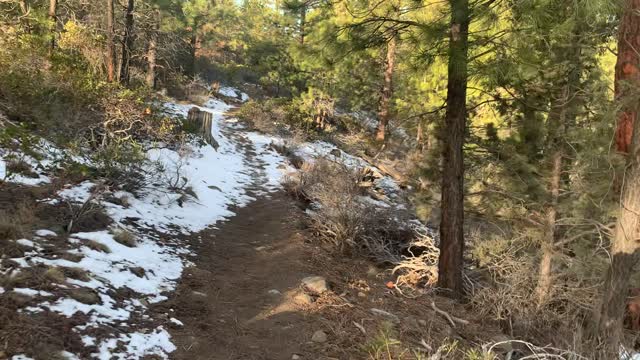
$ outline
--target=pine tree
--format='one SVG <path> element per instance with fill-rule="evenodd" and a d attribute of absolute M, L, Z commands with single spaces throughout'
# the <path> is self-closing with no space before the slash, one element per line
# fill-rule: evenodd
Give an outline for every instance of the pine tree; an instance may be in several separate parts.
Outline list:
<path fill-rule="evenodd" d="M 603 297 L 594 317 L 595 331 L 600 340 L 607 345 L 607 349 L 611 355 L 618 354 L 622 331 L 622 326 L 631 272 L 638 259 L 640 232 L 640 123 L 637 118 L 638 108 L 634 95 L 640 88 L 640 56 L 637 51 L 640 46 L 640 0 L 628 0 L 625 5 L 619 28 L 618 53 L 615 75 L 616 101 L 621 105 L 618 120 L 617 146 L 621 150 L 627 150 L 624 183 L 620 197 L 620 206 L 610 250 L 611 264 L 607 272 L 602 292 Z M 627 148 L 627 137 L 631 135 L 629 146 Z"/>
<path fill-rule="evenodd" d="M 449 290 L 454 297 L 461 297 L 464 292 L 463 286 L 464 222 L 464 159 L 463 150 L 467 113 L 466 108 L 469 24 L 471 15 L 468 0 L 450 0 L 451 12 L 451 19 L 449 39 L 449 54 L 447 100 L 443 156 L 442 185 L 442 214 L 440 226 L 440 247 L 438 287 Z"/>

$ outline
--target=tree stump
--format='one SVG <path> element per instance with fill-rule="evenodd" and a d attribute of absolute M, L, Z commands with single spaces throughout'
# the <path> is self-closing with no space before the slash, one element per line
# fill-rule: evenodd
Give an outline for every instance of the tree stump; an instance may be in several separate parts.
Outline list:
<path fill-rule="evenodd" d="M 212 134 L 212 113 L 205 111 L 203 111 L 196 107 L 193 107 L 189 110 L 186 124 L 189 129 L 192 129 L 205 140 L 205 142 L 211 145 L 216 150 L 218 149 L 219 145 L 215 139 Z"/>

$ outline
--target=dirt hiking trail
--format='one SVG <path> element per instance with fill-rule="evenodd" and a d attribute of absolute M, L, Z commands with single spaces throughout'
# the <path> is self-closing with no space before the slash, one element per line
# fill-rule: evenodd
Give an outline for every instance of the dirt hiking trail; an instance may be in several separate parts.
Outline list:
<path fill-rule="evenodd" d="M 178 350 L 171 356 L 176 359 L 290 359 L 296 354 L 302 356 L 306 353 L 304 343 L 310 340 L 313 331 L 308 316 L 302 310 L 305 304 L 299 304 L 293 299 L 299 291 L 301 279 L 310 274 L 308 260 L 311 254 L 305 249 L 300 223 L 301 211 L 285 193 L 277 193 L 268 198 L 262 198 L 245 207 L 236 209 L 236 216 L 221 224 L 220 228 L 202 232 L 199 238 L 193 238 L 191 245 L 198 255 L 193 267 L 188 268 L 185 272 L 173 300 L 165 305 L 172 309 L 185 326 L 172 332 Z"/>

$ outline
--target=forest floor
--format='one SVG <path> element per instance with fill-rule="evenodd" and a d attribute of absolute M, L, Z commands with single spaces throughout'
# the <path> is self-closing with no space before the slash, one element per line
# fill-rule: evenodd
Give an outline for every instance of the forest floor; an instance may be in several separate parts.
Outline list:
<path fill-rule="evenodd" d="M 302 206 L 284 192 L 277 192 L 236 210 L 236 215 L 221 225 L 219 229 L 207 230 L 190 239 L 195 255 L 193 265 L 185 270 L 174 295 L 155 309 L 161 313 L 172 312 L 184 325 L 170 330 L 177 349 L 170 357 L 174 359 L 246 359 L 265 360 L 310 359 L 418 359 L 443 348 L 443 359 L 450 350 L 452 359 L 463 358 L 464 346 L 447 348 L 456 343 L 480 343 L 501 338 L 495 325 L 478 321 L 463 326 L 450 324 L 432 309 L 430 302 L 435 300 L 438 308 L 473 321 L 475 317 L 463 307 L 445 298 L 430 296 L 407 298 L 385 285 L 394 276 L 363 259 L 337 257 L 309 241 L 314 237 L 305 230 Z M 311 291 L 303 285 L 303 278 L 319 276 L 327 280 L 327 291 L 321 294 Z"/>
<path fill-rule="evenodd" d="M 51 359 L 52 354 L 61 359 L 379 359 L 417 359 L 436 354 L 454 359 L 463 358 L 467 348 L 501 339 L 497 324 L 485 321 L 459 303 L 431 295 L 412 297 L 386 285 L 395 275 L 364 258 L 340 253 L 323 246 L 306 227 L 305 206 L 281 189 L 284 174 L 295 170 L 273 145 L 281 140 L 255 132 L 229 115 L 234 106 L 212 99 L 200 109 L 213 113 L 213 134 L 221 147 L 215 150 L 209 146 L 185 150 L 155 149 L 148 156 L 164 164 L 169 175 L 188 178 L 193 200 L 171 190 L 178 179 L 155 179 L 149 188 L 135 194 L 120 190 L 98 192 L 100 185 L 87 180 L 75 183 L 53 178 L 45 160 L 36 165 L 28 156 L 20 155 L 24 162 L 38 169 L 36 176 L 7 178 L 3 193 L 28 194 L 21 207 L 28 208 L 26 219 L 16 217 L 3 225 L 10 230 L 19 222 L 21 240 L 0 241 L 0 360 Z M 306 143 L 298 149 L 300 156 L 309 160 L 330 154 L 336 147 L 325 142 Z M 65 230 L 68 209 L 87 206 L 94 210 L 76 222 L 73 233 Z M 345 153 L 340 157 L 346 166 L 361 167 L 366 161 Z M 169 112 L 185 115 L 192 104 L 166 103 Z M 17 203 L 12 198 L 0 203 L 0 211 L 13 215 Z M 391 194 L 399 189 L 389 178 L 378 181 Z M 448 320 L 446 313 L 467 320 L 463 323 Z"/>

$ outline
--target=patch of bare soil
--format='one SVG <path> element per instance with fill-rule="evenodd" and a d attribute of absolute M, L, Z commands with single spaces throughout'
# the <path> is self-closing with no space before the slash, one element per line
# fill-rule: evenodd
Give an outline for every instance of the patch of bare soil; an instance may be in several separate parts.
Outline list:
<path fill-rule="evenodd" d="M 185 324 L 171 329 L 173 340 L 179 349 L 170 356 L 174 359 L 274 359 L 418 359 L 430 346 L 434 352 L 444 343 L 478 344 L 500 332 L 495 324 L 489 324 L 473 317 L 463 306 L 442 298 L 427 296 L 410 298 L 387 286 L 387 282 L 394 279 L 391 273 L 376 267 L 366 260 L 342 256 L 316 246 L 303 226 L 303 213 L 298 204 L 284 193 L 276 193 L 270 198 L 262 198 L 243 208 L 236 209 L 236 216 L 221 224 L 218 229 L 208 230 L 190 238 L 192 250 L 197 256 L 192 260 L 194 265 L 186 270 L 176 292 L 171 300 L 157 306 L 156 311 L 178 319 Z M 311 274 L 327 278 L 330 290 L 320 295 L 303 290 L 300 281 Z M 432 301 L 449 314 L 468 320 L 468 324 L 452 324 L 430 306 Z M 321 337 L 313 337 L 317 331 L 325 332 L 326 340 Z M 462 354 L 464 344 L 457 351 Z"/>

